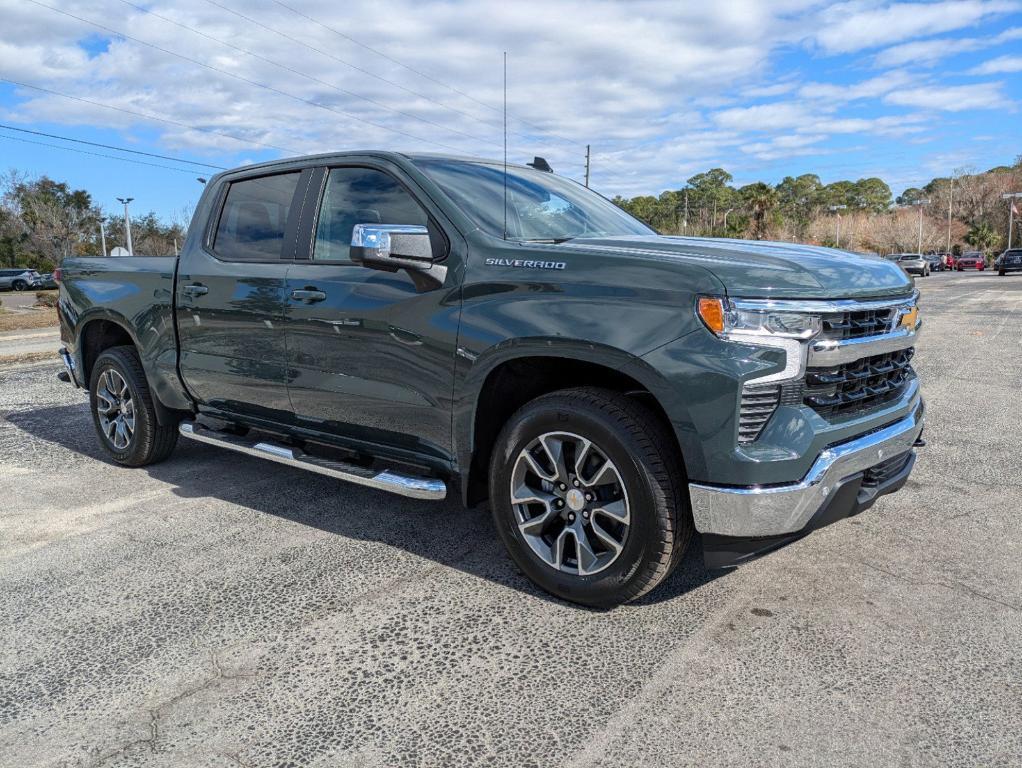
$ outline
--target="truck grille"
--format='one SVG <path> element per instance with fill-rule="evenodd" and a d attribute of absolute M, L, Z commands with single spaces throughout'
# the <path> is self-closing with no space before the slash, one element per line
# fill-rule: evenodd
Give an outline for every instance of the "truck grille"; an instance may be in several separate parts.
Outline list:
<path fill-rule="evenodd" d="M 756 440 L 766 423 L 777 408 L 780 398 L 780 385 L 747 385 L 743 388 L 739 420 L 739 444 L 747 444 Z"/>
<path fill-rule="evenodd" d="M 842 340 L 879 335 L 890 332 L 896 309 L 892 308 L 882 308 L 878 309 L 858 310 L 823 315 L 822 321 L 822 331 L 817 338 L 821 340 Z"/>
<path fill-rule="evenodd" d="M 840 416 L 867 411 L 881 406 L 898 398 L 914 374 L 910 365 L 914 350 L 910 348 L 905 350 L 863 358 L 857 361 L 832 367 L 811 367 L 807 369 L 803 394 L 804 403 L 825 417 Z"/>

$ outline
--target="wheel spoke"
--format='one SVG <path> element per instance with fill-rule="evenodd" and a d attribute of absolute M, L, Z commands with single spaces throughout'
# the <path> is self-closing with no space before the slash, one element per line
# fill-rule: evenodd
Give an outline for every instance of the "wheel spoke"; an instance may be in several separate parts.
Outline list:
<path fill-rule="evenodd" d="M 584 438 L 579 438 L 576 446 L 574 468 L 576 477 L 582 479 L 584 475 L 584 467 L 592 447 L 592 442 Z"/>
<path fill-rule="evenodd" d="M 570 528 L 564 528 L 556 538 L 551 548 L 552 565 L 559 570 L 563 566 L 564 549 L 567 538 L 572 534 Z"/>
<path fill-rule="evenodd" d="M 623 549 L 623 545 L 602 528 L 594 518 L 591 522 L 591 527 L 595 536 L 604 544 L 611 549 L 615 556 Z"/>
<path fill-rule="evenodd" d="M 628 525 L 630 521 L 630 515 L 628 507 L 623 498 L 619 500 L 603 503 L 593 509 L 593 515 L 604 515 L 621 524 Z"/>
<path fill-rule="evenodd" d="M 531 470 L 542 479 L 551 482 L 556 482 L 558 478 L 556 471 L 552 474 L 543 469 L 529 451 L 527 450 L 523 452 L 522 457 L 526 462 Z"/>
<path fill-rule="evenodd" d="M 552 507 L 547 507 L 544 512 L 519 524 L 519 529 L 524 535 L 531 536 L 538 536 L 542 534 L 544 528 L 549 524 L 551 520 L 556 514 Z"/>
<path fill-rule="evenodd" d="M 617 471 L 612 462 L 608 458 L 596 471 L 591 479 L 584 479 L 585 484 L 591 487 L 596 487 L 610 483 L 616 483 L 620 481 Z"/>
<path fill-rule="evenodd" d="M 565 441 L 561 438 L 553 437 L 549 435 L 545 435 L 539 438 L 540 444 L 547 455 L 555 472 L 554 479 L 566 483 L 568 479 L 568 474 L 564 453 Z"/>
<path fill-rule="evenodd" d="M 576 543 L 576 555 L 579 574 L 584 575 L 593 572 L 597 565 L 598 561 L 598 557 L 591 545 L 587 535 L 581 525 L 571 530 Z"/>

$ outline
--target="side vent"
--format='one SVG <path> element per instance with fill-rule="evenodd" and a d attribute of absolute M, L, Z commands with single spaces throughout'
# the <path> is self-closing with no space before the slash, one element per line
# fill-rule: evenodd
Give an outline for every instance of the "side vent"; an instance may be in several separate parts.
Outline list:
<path fill-rule="evenodd" d="M 748 444 L 756 440 L 769 419 L 777 408 L 781 398 L 781 388 L 777 385 L 744 385 L 742 394 L 739 419 L 739 444 Z"/>

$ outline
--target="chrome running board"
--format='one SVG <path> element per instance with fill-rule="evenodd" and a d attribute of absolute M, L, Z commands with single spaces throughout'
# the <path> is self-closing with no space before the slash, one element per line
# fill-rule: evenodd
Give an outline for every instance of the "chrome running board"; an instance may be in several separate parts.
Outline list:
<path fill-rule="evenodd" d="M 243 437 L 213 430 L 194 422 L 182 422 L 179 426 L 179 432 L 183 437 L 306 470 L 345 481 L 411 498 L 431 500 L 443 500 L 446 496 L 446 484 L 441 479 L 400 474 L 391 470 L 378 471 L 353 464 L 331 460 L 310 455 L 297 448 L 261 441 L 251 441 Z"/>

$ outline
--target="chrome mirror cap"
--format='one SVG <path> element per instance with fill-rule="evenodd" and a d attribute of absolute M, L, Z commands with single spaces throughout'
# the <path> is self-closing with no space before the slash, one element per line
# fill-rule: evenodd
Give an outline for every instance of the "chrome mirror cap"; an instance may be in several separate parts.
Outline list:
<path fill-rule="evenodd" d="M 369 265 L 373 264 L 407 268 L 426 268 L 433 260 L 431 241 L 427 227 L 416 225 L 381 224 L 361 223 L 354 226 L 351 243 L 351 257 L 353 261 Z"/>

